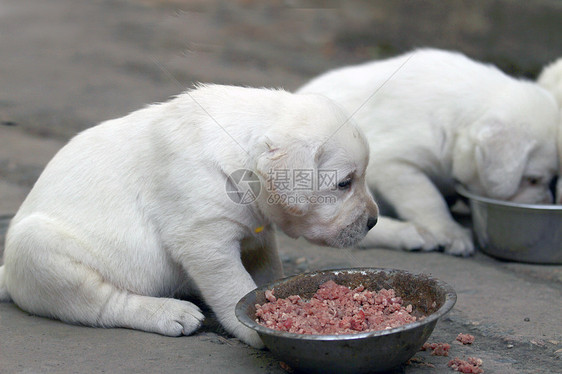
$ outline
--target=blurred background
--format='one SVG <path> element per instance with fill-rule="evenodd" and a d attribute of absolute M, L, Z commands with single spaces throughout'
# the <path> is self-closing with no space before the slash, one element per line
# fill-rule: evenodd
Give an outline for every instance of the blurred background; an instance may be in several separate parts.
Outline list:
<path fill-rule="evenodd" d="M 165 100 L 198 82 L 283 87 L 293 91 L 309 78 L 331 68 L 394 55 L 419 47 L 437 47 L 462 51 L 473 58 L 494 63 L 510 74 L 531 78 L 535 77 L 543 65 L 562 55 L 562 0 L 428 0 L 424 1 L 402 0 L 311 0 L 262 1 L 258 0 L 95 0 L 85 1 L 63 0 L 0 0 L 0 120 L 3 125 L 13 125 L 42 136 L 64 139 L 103 120 L 123 115 L 148 103 Z"/>

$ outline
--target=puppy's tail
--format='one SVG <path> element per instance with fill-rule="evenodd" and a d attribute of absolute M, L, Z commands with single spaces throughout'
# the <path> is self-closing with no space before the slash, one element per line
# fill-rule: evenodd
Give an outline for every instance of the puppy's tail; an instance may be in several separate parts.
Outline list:
<path fill-rule="evenodd" d="M 11 298 L 8 292 L 5 281 L 5 268 L 4 266 L 0 266 L 0 301 L 11 301 Z"/>

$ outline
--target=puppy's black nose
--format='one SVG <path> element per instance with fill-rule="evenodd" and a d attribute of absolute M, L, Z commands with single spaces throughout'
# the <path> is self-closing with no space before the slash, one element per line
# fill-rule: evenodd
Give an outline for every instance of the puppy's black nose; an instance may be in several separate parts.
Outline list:
<path fill-rule="evenodd" d="M 368 230 L 372 229 L 376 224 L 377 222 L 377 217 L 369 217 L 367 223 Z"/>

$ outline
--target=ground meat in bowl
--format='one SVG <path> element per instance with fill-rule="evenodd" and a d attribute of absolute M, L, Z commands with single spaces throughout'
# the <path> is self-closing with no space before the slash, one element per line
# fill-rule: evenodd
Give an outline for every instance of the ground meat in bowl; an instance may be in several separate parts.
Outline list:
<path fill-rule="evenodd" d="M 295 333 L 324 335 L 333 334 L 349 334 L 361 332 L 385 330 L 416 321 L 416 317 L 411 314 L 412 310 L 412 305 L 404 307 L 401 297 L 396 296 L 394 289 L 383 289 L 377 292 L 366 290 L 361 286 L 354 289 L 336 284 L 333 280 L 322 284 L 310 300 L 305 300 L 296 294 L 282 299 L 275 298 L 273 289 L 266 291 L 265 296 L 268 301 L 262 305 L 256 304 L 256 322 L 264 326 L 277 330 Z"/>

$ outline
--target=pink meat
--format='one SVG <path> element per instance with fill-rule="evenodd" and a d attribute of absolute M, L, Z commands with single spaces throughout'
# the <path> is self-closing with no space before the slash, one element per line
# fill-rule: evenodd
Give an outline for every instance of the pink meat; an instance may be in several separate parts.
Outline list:
<path fill-rule="evenodd" d="M 456 339 L 458 341 L 465 345 L 467 344 L 471 344 L 474 342 L 475 338 L 473 335 L 467 334 L 459 333 Z"/>
<path fill-rule="evenodd" d="M 416 321 L 416 317 L 411 315 L 412 309 L 411 305 L 403 307 L 401 298 L 396 295 L 393 289 L 383 289 L 378 292 L 366 291 L 363 286 L 353 289 L 336 284 L 333 280 L 322 284 L 310 300 L 303 300 L 300 296 L 295 295 L 284 298 L 276 298 L 272 291 L 266 291 L 265 297 L 269 301 L 262 305 L 256 304 L 256 322 L 267 327 L 282 331 L 305 334 L 347 334 L 388 329 Z"/>
<path fill-rule="evenodd" d="M 431 350 L 431 355 L 440 356 L 447 356 L 451 346 L 447 343 L 426 343 L 428 342 L 424 343 L 421 349 L 422 351 Z"/>
<path fill-rule="evenodd" d="M 485 371 L 480 367 L 482 364 L 482 360 L 477 358 L 472 357 L 468 357 L 466 361 L 459 358 L 455 358 L 449 361 L 448 366 L 457 371 L 462 373 L 475 374 L 481 374 Z"/>

